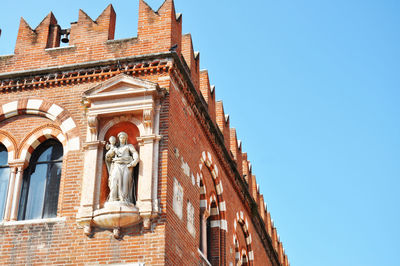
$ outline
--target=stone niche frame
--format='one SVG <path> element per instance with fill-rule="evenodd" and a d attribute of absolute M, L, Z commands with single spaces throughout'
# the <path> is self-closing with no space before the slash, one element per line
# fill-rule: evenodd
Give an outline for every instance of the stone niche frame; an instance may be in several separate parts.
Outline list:
<path fill-rule="evenodd" d="M 87 134 L 86 141 L 83 146 L 84 154 L 84 167 L 82 181 L 81 201 L 77 216 L 77 223 L 84 228 L 85 234 L 91 234 L 93 227 L 101 227 L 93 221 L 95 215 L 100 209 L 100 191 L 102 168 L 104 157 L 103 150 L 105 142 L 104 138 L 108 130 L 113 126 L 123 121 L 132 122 L 139 130 L 140 135 L 137 139 L 139 147 L 139 170 L 136 207 L 140 216 L 132 219 L 132 223 L 126 226 L 131 226 L 142 221 L 145 229 L 150 228 L 150 220 L 159 214 L 158 194 L 158 170 L 159 142 L 161 138 L 159 134 L 160 100 L 166 92 L 155 83 L 122 74 L 108 80 L 85 91 L 82 96 L 82 101 L 86 108 L 87 122 Z M 119 235 L 119 228 L 114 228 L 114 236 Z"/>

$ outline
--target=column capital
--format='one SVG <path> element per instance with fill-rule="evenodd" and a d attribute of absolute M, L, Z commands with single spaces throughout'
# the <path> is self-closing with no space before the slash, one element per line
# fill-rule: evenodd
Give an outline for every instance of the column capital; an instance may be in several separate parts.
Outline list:
<path fill-rule="evenodd" d="M 106 142 L 105 141 L 101 141 L 98 140 L 94 141 L 88 141 L 83 144 L 83 150 L 91 150 L 101 148 L 105 145 Z"/>
<path fill-rule="evenodd" d="M 8 162 L 9 167 L 12 168 L 20 168 L 22 169 L 18 171 L 20 171 L 25 168 L 28 164 L 26 160 L 22 159 L 14 159 L 16 160 L 12 160 Z"/>
<path fill-rule="evenodd" d="M 146 135 L 138 137 L 137 136 L 137 140 L 139 144 L 141 146 L 145 144 L 154 143 L 155 141 L 159 141 L 162 137 L 161 135 L 150 134 L 152 135 Z"/>

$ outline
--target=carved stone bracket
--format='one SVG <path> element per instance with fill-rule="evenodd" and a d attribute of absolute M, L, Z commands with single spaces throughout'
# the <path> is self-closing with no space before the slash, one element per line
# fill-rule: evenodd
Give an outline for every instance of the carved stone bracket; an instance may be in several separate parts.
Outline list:
<path fill-rule="evenodd" d="M 148 134 L 150 134 L 152 133 L 153 119 L 153 113 L 152 109 L 147 109 L 143 111 L 143 120 L 144 126 Z"/>
<path fill-rule="evenodd" d="M 98 121 L 97 116 L 93 115 L 87 117 L 88 125 L 87 140 L 89 141 L 93 141 L 97 140 L 98 125 Z"/>

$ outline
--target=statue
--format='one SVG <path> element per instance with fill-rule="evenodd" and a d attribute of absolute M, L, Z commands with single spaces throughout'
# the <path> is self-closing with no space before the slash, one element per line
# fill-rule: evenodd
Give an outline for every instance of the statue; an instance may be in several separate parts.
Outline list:
<path fill-rule="evenodd" d="M 133 145 L 128 143 L 128 135 L 124 132 L 120 132 L 117 136 L 119 141 L 118 146 L 115 136 L 110 136 L 108 145 L 106 143 L 106 150 L 108 150 L 105 155 L 105 160 L 109 176 L 108 183 L 110 191 L 107 202 L 114 202 L 133 203 L 135 195 L 132 196 L 134 183 L 133 176 L 133 169 L 139 161 L 139 155 Z"/>
<path fill-rule="evenodd" d="M 134 194 L 134 180 L 133 173 L 134 167 L 139 163 L 139 155 L 134 146 L 128 143 L 128 134 L 124 132 L 119 132 L 116 139 L 116 136 L 111 136 L 105 147 L 107 151 L 105 155 L 105 161 L 107 168 L 108 176 L 108 184 L 110 192 L 103 208 L 94 211 L 93 216 L 93 221 L 96 226 L 113 230 L 113 234 L 115 238 L 120 238 L 121 234 L 120 229 L 129 226 L 139 223 L 141 219 L 140 213 L 138 207 L 134 205 L 136 198 Z M 90 235 L 91 231 L 90 228 L 87 228 L 86 233 Z"/>

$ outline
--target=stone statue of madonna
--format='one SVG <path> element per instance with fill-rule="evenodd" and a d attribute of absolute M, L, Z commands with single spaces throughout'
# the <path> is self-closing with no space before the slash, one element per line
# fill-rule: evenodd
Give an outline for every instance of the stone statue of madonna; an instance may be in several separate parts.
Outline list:
<path fill-rule="evenodd" d="M 133 188 L 134 184 L 133 175 L 133 169 L 139 161 L 139 155 L 133 145 L 128 143 L 128 135 L 124 132 L 120 132 L 117 136 L 119 141 L 118 145 L 115 137 L 111 135 L 109 142 L 106 146 L 107 151 L 105 155 L 105 160 L 109 176 L 108 183 L 110 191 L 107 202 L 114 202 L 133 203 L 133 197 L 135 197 Z"/>

